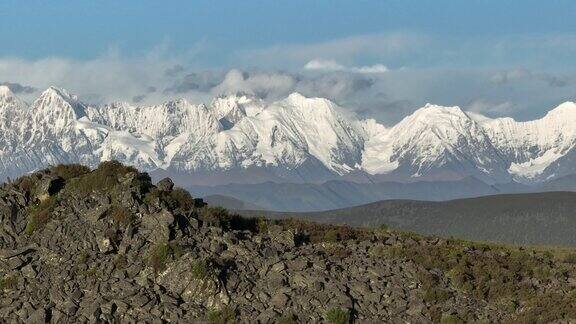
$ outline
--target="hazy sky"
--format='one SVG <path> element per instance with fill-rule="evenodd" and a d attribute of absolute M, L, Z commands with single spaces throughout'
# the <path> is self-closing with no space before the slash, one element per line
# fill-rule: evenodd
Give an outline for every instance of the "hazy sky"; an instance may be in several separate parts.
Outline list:
<path fill-rule="evenodd" d="M 32 97 L 43 87 L 54 85 L 65 87 L 89 101 L 126 100 L 136 102 L 155 102 L 178 96 L 204 102 L 221 93 L 240 91 L 249 92 L 273 100 L 293 91 L 330 98 L 360 114 L 391 123 L 427 102 L 454 105 L 493 116 L 509 115 L 521 120 L 538 117 L 562 101 L 576 99 L 576 70 L 574 60 L 576 53 L 576 1 L 487 1 L 408 1 L 361 0 L 223 1 L 104 1 L 40 1 L 2 0 L 0 6 L 0 82 L 8 82 L 24 96 Z"/>

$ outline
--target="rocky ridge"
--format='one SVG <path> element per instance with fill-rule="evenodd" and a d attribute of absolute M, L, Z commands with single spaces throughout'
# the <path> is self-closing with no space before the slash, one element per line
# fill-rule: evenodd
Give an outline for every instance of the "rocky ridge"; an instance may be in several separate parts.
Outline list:
<path fill-rule="evenodd" d="M 272 221 L 231 215 L 222 209 L 210 207 L 174 186 L 170 178 L 153 185 L 148 175 L 116 162 L 104 162 L 95 170 L 76 165 L 51 167 L 0 186 L 0 316 L 5 322 L 43 323 L 145 322 L 149 323 L 176 322 L 230 323 L 237 322 L 277 323 L 418 322 L 542 322 L 575 320 L 576 257 L 570 254 L 561 260 L 549 253 L 420 236 L 384 229 L 373 230 L 307 223 L 295 220 Z"/>

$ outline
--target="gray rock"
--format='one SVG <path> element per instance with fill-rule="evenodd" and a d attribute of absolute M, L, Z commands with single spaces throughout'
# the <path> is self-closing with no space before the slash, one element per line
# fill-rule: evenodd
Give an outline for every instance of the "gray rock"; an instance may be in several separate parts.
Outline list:
<path fill-rule="evenodd" d="M 158 182 L 156 186 L 158 190 L 163 191 L 170 191 L 173 189 L 174 185 L 173 181 L 169 178 L 164 178 Z"/>

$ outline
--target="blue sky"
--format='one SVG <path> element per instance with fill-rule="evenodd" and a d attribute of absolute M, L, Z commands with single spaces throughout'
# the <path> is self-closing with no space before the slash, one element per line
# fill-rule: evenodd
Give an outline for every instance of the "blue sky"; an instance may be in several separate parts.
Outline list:
<path fill-rule="evenodd" d="M 341 90 L 327 88 L 330 84 L 357 89 L 359 83 L 372 84 L 356 92 L 346 88 L 346 99 L 334 95 L 332 99 L 357 111 L 380 119 L 394 121 L 427 101 L 457 105 L 490 115 L 511 115 L 521 120 L 536 117 L 560 102 L 576 96 L 574 58 L 576 51 L 576 1 L 450 1 L 446 0 L 394 1 L 343 1 L 339 0 L 245 1 L 82 1 L 38 1 L 2 0 L 0 8 L 0 82 L 13 82 L 37 88 L 52 84 L 68 87 L 91 100 L 147 98 L 156 101 L 172 95 L 168 89 L 177 87 L 191 78 L 198 78 L 189 91 L 179 91 L 178 95 L 205 100 L 218 89 L 250 91 L 256 82 L 251 77 L 267 77 L 279 88 L 288 75 L 295 80 L 284 85 L 285 92 L 297 89 L 310 95 L 328 96 Z M 226 71 L 237 68 L 245 73 L 242 85 L 215 86 L 225 81 Z M 366 74 L 376 66 L 386 66 L 387 72 Z M 175 67 L 179 71 L 170 78 L 165 72 Z M 272 90 L 258 90 L 268 95 Z M 151 88 L 158 96 L 149 95 Z"/>

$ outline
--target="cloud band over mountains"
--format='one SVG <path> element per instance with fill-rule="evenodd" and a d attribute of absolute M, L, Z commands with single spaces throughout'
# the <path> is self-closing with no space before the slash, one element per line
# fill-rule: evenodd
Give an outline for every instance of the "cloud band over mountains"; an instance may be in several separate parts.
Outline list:
<path fill-rule="evenodd" d="M 248 93 L 269 100 L 275 100 L 297 90 L 307 96 L 326 97 L 364 117 L 373 117 L 389 125 L 428 102 L 446 105 L 458 105 L 467 110 L 492 116 L 509 115 L 520 120 L 531 119 L 542 115 L 541 107 L 549 107 L 576 98 L 576 72 L 567 68 L 561 69 L 552 62 L 554 58 L 576 52 L 576 36 L 560 35 L 508 38 L 504 37 L 494 44 L 480 39 L 457 43 L 406 32 L 355 36 L 309 44 L 277 45 L 259 49 L 243 50 L 230 54 L 230 61 L 235 63 L 212 67 L 194 64 L 194 56 L 171 56 L 167 45 L 138 56 L 125 56 L 115 50 L 88 60 L 57 57 L 33 59 L 0 56 L 0 80 L 25 99 L 34 97 L 38 90 L 53 85 L 69 89 L 88 102 L 97 103 L 116 101 L 126 101 L 134 103 L 155 103 L 183 96 L 193 102 L 207 102 L 216 95 L 238 92 Z M 463 57 L 474 59 L 474 65 L 464 62 Z M 516 57 L 519 52 L 526 54 L 520 59 Z"/>

